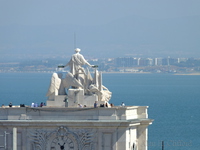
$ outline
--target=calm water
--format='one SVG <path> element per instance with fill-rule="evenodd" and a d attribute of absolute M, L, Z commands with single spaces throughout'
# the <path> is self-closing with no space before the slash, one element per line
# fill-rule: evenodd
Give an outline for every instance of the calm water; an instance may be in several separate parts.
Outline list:
<path fill-rule="evenodd" d="M 161 141 L 165 141 L 165 150 L 200 150 L 200 117 L 199 113 L 200 99 L 200 76 L 180 76 L 165 74 L 103 74 L 103 83 L 113 94 L 112 98 L 110 102 L 119 105 L 123 102 L 127 105 L 138 105 L 140 106 L 145 105 L 149 106 L 148 112 L 149 114 L 149 118 L 154 119 L 153 124 L 149 126 L 149 132 L 148 150 L 161 150 Z M 45 96 L 49 86 L 51 74 L 39 73 L 0 73 L 0 103 L 7 105 L 10 101 L 15 105 L 23 104 L 30 105 L 33 101 L 38 103 L 47 101 Z"/>

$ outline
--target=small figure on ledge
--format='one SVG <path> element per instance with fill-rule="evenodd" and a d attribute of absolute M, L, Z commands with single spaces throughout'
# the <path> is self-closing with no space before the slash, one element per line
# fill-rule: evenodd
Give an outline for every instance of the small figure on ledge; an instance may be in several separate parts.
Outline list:
<path fill-rule="evenodd" d="M 12 107 L 12 102 L 10 102 L 9 105 L 9 107 Z"/>
<path fill-rule="evenodd" d="M 94 108 L 97 108 L 98 106 L 97 101 L 95 101 L 94 106 Z"/>

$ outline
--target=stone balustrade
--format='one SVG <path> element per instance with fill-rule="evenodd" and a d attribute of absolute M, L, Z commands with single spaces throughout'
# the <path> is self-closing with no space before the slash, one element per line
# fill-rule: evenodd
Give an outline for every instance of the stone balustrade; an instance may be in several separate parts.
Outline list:
<path fill-rule="evenodd" d="M 91 107 L 81 108 L 62 108 L 54 107 L 56 108 L 50 107 L 39 107 L 35 108 L 29 107 L 18 107 L 4 108 L 0 108 L 0 120 L 55 120 L 53 119 L 60 120 L 127 120 L 140 119 L 144 119 L 148 118 L 147 110 L 148 106 L 131 106 L 129 107 L 113 107 L 109 108 L 101 107 L 95 108 Z"/>

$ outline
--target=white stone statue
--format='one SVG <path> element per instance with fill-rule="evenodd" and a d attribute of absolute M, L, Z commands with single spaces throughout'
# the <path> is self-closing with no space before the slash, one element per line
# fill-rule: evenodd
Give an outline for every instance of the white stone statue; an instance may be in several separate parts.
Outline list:
<path fill-rule="evenodd" d="M 82 50 L 78 48 L 76 48 L 75 51 L 76 53 L 72 55 L 71 59 L 65 66 L 65 67 L 69 66 L 70 67 L 70 71 L 77 79 L 77 75 L 80 73 L 85 73 L 85 71 L 83 67 L 81 66 L 86 65 L 87 65 L 91 67 L 93 67 L 93 65 L 90 65 L 85 59 L 79 52 Z"/>
<path fill-rule="evenodd" d="M 51 81 L 47 94 L 45 95 L 51 99 L 56 95 L 58 95 L 59 87 L 60 89 L 61 80 L 58 75 L 57 73 L 53 73 L 51 80 Z"/>
<path fill-rule="evenodd" d="M 46 95 L 50 99 L 55 99 L 53 98 L 57 95 L 66 95 L 66 93 L 65 89 L 69 89 L 71 86 L 79 88 L 78 87 L 84 88 L 83 87 L 83 85 L 75 78 L 73 76 L 69 71 L 66 75 L 66 76 L 63 80 L 62 75 L 62 73 L 53 73 L 50 84 L 49 89 Z"/>
<path fill-rule="evenodd" d="M 100 73 L 96 70 L 95 69 L 94 78 L 92 81 L 92 84 L 89 85 L 89 89 L 88 90 L 92 93 L 93 93 L 97 94 L 99 98 L 98 97 L 99 101 L 106 101 L 108 102 L 111 98 L 112 94 L 113 93 L 109 91 L 106 87 L 102 85 L 102 77 L 101 73 Z"/>
<path fill-rule="evenodd" d="M 59 70 L 63 72 L 58 73 L 53 73 L 51 80 L 51 83 L 47 94 L 49 102 L 50 101 L 57 101 L 59 105 L 58 101 L 62 101 L 62 103 L 64 98 L 68 99 L 69 106 L 77 107 L 76 106 L 76 102 L 80 104 L 83 104 L 89 106 L 93 106 L 94 102 L 97 101 L 101 101 L 101 103 L 108 102 L 111 98 L 112 93 L 104 86 L 102 84 L 102 73 L 97 70 L 97 66 L 91 65 L 88 63 L 80 53 L 79 54 L 80 50 L 78 47 L 75 51 L 76 53 L 72 55 L 71 60 L 64 66 L 58 66 L 59 68 L 63 68 L 69 66 L 71 72 L 67 72 L 66 77 L 62 78 L 64 71 L 63 69 Z M 88 68 L 84 69 L 82 65 L 87 65 L 90 67 L 94 68 L 94 75 L 93 78 Z M 67 92 L 66 94 L 66 90 L 68 90 Z"/>
<path fill-rule="evenodd" d="M 78 87 L 84 88 L 83 87 L 83 85 L 75 78 L 74 77 L 69 71 L 66 75 L 66 77 L 61 81 L 63 81 L 62 84 L 63 88 L 68 89 L 72 86 L 75 87 L 79 88 Z"/>

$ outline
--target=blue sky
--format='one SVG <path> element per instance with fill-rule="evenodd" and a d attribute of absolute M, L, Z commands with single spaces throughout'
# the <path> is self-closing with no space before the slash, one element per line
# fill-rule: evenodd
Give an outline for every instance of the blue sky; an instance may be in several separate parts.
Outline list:
<path fill-rule="evenodd" d="M 84 25 L 93 25 L 104 24 L 116 19 L 128 16 L 136 15 L 137 16 L 155 19 L 161 19 L 181 17 L 189 16 L 200 15 L 200 0 L 123 0 L 108 0 L 110 1 L 100 0 L 61 0 L 57 1 L 53 0 L 33 0 L 35 1 L 27 0 L 0 0 L 0 13 L 1 25 L 17 24 L 26 25 L 38 25 L 61 24 L 65 24 L 72 23 L 76 24 L 80 23 Z"/>
<path fill-rule="evenodd" d="M 73 53 L 74 45 L 74 34 L 76 34 L 76 47 L 82 48 L 82 53 L 88 57 L 121 57 L 125 56 L 142 57 L 163 57 L 167 56 L 178 57 L 200 57 L 200 52 L 199 48 L 200 44 L 198 38 L 200 38 L 200 0 L 110 0 L 61 0 L 57 1 L 53 0 L 0 0 L 0 59 L 4 58 L 21 58 L 29 56 L 38 58 L 43 56 L 50 57 L 56 55 L 69 56 Z"/>

